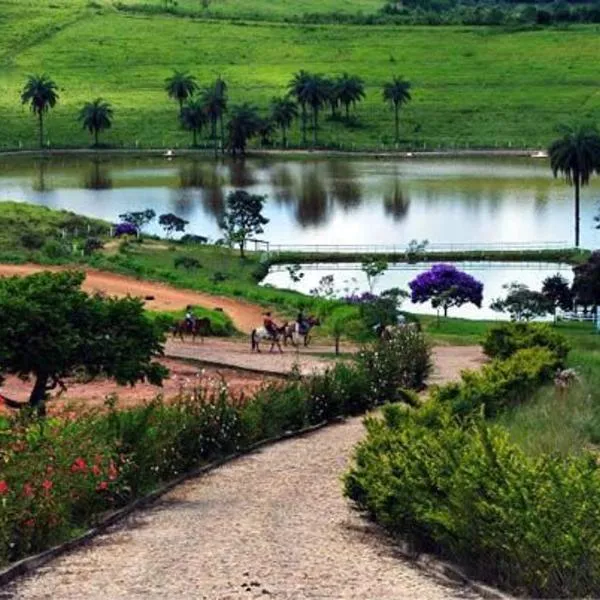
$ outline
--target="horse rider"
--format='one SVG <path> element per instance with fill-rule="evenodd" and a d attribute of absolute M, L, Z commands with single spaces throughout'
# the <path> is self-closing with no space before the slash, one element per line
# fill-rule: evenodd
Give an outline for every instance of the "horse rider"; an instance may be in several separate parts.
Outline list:
<path fill-rule="evenodd" d="M 192 310 L 192 306 L 188 305 L 186 308 L 185 321 L 186 324 L 189 329 L 193 329 L 196 319 L 194 315 Z"/>
<path fill-rule="evenodd" d="M 271 316 L 271 312 L 265 312 L 264 317 L 263 324 L 265 329 L 269 334 L 272 338 L 276 338 L 278 333 L 277 327 Z"/>
<path fill-rule="evenodd" d="M 303 309 L 300 309 L 297 317 L 298 331 L 299 334 L 302 335 L 306 333 L 308 329 L 308 322 L 303 312 Z"/>

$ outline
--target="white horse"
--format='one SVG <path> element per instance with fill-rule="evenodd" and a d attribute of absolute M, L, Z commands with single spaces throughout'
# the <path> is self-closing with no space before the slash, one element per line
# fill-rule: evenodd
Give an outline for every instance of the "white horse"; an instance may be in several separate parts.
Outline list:
<path fill-rule="evenodd" d="M 264 327 L 258 327 L 260 328 L 253 329 L 251 333 L 251 351 L 256 350 L 259 354 L 261 351 L 259 345 L 261 341 L 270 341 L 271 343 L 270 352 L 273 352 L 275 345 L 281 354 L 283 351 L 280 343 L 280 339 L 283 334 L 284 327 L 275 328 L 278 332 L 274 335 Z"/>
<path fill-rule="evenodd" d="M 300 324 L 296 321 L 290 323 L 286 323 L 284 326 L 283 335 L 284 345 L 287 345 L 288 338 L 294 346 L 298 346 L 302 340 L 304 346 L 307 347 L 310 340 L 310 333 L 313 327 L 320 325 L 320 319 L 310 316 L 304 321 L 305 327 L 301 329 Z"/>

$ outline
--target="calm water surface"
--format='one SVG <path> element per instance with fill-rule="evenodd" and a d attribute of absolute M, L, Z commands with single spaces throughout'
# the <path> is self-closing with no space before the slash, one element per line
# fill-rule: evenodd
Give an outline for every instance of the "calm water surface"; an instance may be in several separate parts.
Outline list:
<path fill-rule="evenodd" d="M 462 243 L 540 241 L 569 241 L 573 239 L 572 190 L 561 181 L 554 180 L 545 159 L 417 159 L 395 160 L 337 159 L 297 160 L 276 158 L 250 159 L 243 162 L 205 160 L 125 157 L 93 159 L 86 157 L 53 158 L 49 159 L 0 158 L 0 198 L 31 202 L 115 221 L 125 211 L 153 208 L 157 214 L 173 212 L 190 221 L 189 231 L 215 239 L 219 237 L 218 221 L 223 212 L 227 193 L 236 187 L 267 196 L 265 215 L 271 220 L 260 237 L 279 244 L 406 244 L 412 239 L 427 239 L 432 243 Z M 600 182 L 597 177 L 582 193 L 582 246 L 595 247 L 599 238 L 593 220 L 600 197 Z"/>
<path fill-rule="evenodd" d="M 481 265 L 455 262 L 456 267 L 470 274 L 484 284 L 484 297 L 481 309 L 471 304 L 449 310 L 449 316 L 473 319 L 508 319 L 507 315 L 492 311 L 489 306 L 493 299 L 507 295 L 502 285 L 512 282 L 523 283 L 536 290 L 541 289 L 543 280 L 547 277 L 559 273 L 571 283 L 573 276 L 571 266 L 558 264 L 532 264 L 496 263 Z M 284 266 L 272 270 L 262 284 L 281 288 L 292 289 L 306 293 L 317 287 L 320 279 L 327 275 L 334 275 L 334 286 L 337 292 L 341 296 L 353 291 L 363 292 L 368 290 L 367 280 L 359 265 L 345 265 L 339 268 L 321 264 L 316 269 L 314 265 L 307 265 L 302 272 L 304 276 L 299 283 L 292 282 Z M 420 273 L 431 268 L 431 262 L 412 265 L 394 265 L 378 279 L 373 291 L 378 292 L 394 287 L 409 291 L 408 283 Z M 409 299 L 402 304 L 402 309 L 421 314 L 436 314 L 430 303 L 413 305 Z"/>

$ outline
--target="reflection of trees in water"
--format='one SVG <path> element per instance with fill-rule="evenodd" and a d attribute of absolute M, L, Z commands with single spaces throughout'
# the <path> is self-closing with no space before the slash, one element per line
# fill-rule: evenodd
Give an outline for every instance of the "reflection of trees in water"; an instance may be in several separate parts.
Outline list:
<path fill-rule="evenodd" d="M 410 204 L 410 200 L 402 188 L 399 179 L 395 177 L 393 184 L 386 194 L 384 194 L 383 202 L 385 215 L 392 217 L 393 221 L 402 221 L 407 216 Z"/>
<path fill-rule="evenodd" d="M 326 220 L 329 209 L 328 196 L 317 168 L 307 165 L 303 170 L 300 182 L 296 212 L 296 218 L 299 224 L 304 227 L 320 225 Z"/>
<path fill-rule="evenodd" d="M 242 158 L 234 159 L 229 163 L 229 177 L 231 185 L 236 188 L 246 188 L 255 184 L 256 181 L 251 163 Z"/>
<path fill-rule="evenodd" d="M 48 162 L 45 158 L 35 162 L 37 174 L 37 178 L 33 181 L 32 186 L 33 190 L 37 192 L 48 192 L 52 190 L 47 184 L 46 177 L 48 166 Z"/>
<path fill-rule="evenodd" d="M 361 203 L 362 199 L 362 188 L 356 176 L 356 172 L 353 164 L 349 161 L 331 160 L 328 164 L 329 175 L 331 180 L 330 189 L 333 200 L 338 202 L 345 211 L 358 207 Z"/>
<path fill-rule="evenodd" d="M 218 223 L 222 220 L 225 210 L 225 196 L 223 188 L 223 182 L 215 164 L 209 164 L 205 173 L 203 192 L 203 208 L 206 214 L 213 216 Z"/>
<path fill-rule="evenodd" d="M 83 185 L 85 189 L 96 190 L 105 190 L 113 188 L 113 183 L 109 171 L 99 160 L 95 159 L 89 165 L 85 175 Z"/>
<path fill-rule="evenodd" d="M 192 160 L 192 161 L 184 163 L 179 170 L 179 188 L 202 188 L 204 185 L 204 174 L 203 167 L 200 162 L 196 160 Z"/>
<path fill-rule="evenodd" d="M 270 183 L 274 192 L 274 198 L 279 202 L 283 204 L 290 204 L 294 199 L 294 179 L 289 169 L 283 165 L 278 165 L 270 171 Z"/>

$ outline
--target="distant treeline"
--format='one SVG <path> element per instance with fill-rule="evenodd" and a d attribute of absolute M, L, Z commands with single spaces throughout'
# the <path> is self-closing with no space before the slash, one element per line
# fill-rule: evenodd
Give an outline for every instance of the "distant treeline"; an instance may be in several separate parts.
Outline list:
<path fill-rule="evenodd" d="M 600 23 L 600 2 L 569 2 L 564 0 L 547 2 L 520 0 L 489 1 L 485 0 L 468 1 L 462 0 L 407 0 L 400 2 L 394 1 L 388 2 L 376 13 L 366 14 L 359 11 L 355 14 L 337 13 L 305 13 L 301 15 L 282 16 L 278 19 L 283 22 L 313 24 L 335 23 L 361 25 L 464 25 L 487 26 L 501 25 L 508 26 L 542 26 L 573 23 Z M 169 14 L 185 17 L 197 17 L 245 21 L 251 20 L 264 21 L 266 16 L 249 8 L 237 17 L 227 16 L 211 12 L 209 4 L 206 8 L 188 8 L 179 6 L 176 2 L 164 3 L 128 4 L 117 2 L 116 7 L 121 11 L 152 14 Z"/>

